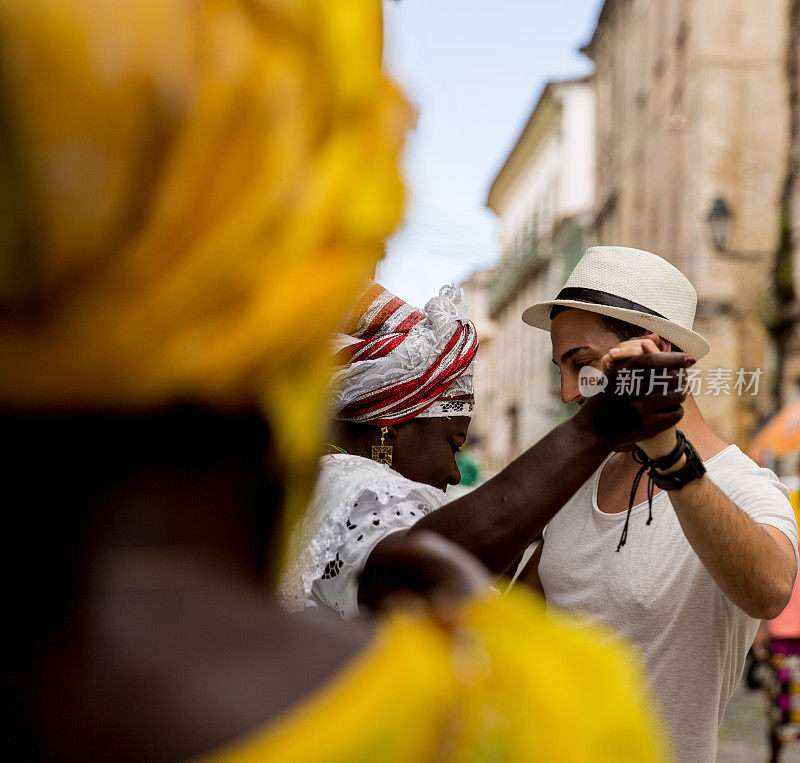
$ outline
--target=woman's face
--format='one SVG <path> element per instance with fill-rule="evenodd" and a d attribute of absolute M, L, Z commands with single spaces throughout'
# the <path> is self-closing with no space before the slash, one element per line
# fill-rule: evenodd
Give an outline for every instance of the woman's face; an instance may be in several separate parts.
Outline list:
<path fill-rule="evenodd" d="M 462 478 L 454 456 L 465 443 L 470 422 L 470 417 L 437 417 L 431 418 L 414 419 L 392 427 L 396 433 L 389 443 L 393 446 L 393 457 L 392 468 L 408 479 L 434 486 L 445 491 L 447 486 L 458 484 Z"/>

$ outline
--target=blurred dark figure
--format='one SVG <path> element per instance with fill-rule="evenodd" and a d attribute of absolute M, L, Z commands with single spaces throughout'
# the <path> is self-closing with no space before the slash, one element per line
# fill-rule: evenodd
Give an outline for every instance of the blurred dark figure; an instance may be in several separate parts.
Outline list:
<path fill-rule="evenodd" d="M 13 443 L 4 479 L 10 494 L 17 496 L 7 529 L 11 544 L 7 555 L 8 613 L 14 614 L 5 664 L 8 735 L 14 755 L 27 759 L 140 760 L 183 759 L 214 748 L 268 720 L 313 689 L 360 649 L 368 634 L 293 623 L 263 596 L 265 562 L 280 508 L 282 476 L 268 427 L 261 415 L 174 406 L 145 416 L 3 417 L 3 430 Z M 286 671 L 286 664 L 302 664 L 302 670 Z"/>
<path fill-rule="evenodd" d="M 267 722 L 310 692 L 364 647 L 367 631 L 290 621 L 263 593 L 281 556 L 280 539 L 306 501 L 321 429 L 328 336 L 382 252 L 382 241 L 399 218 L 403 192 L 396 166 L 409 111 L 398 91 L 380 74 L 380 3 L 308 3 L 269 4 L 242 0 L 170 1 L 4 0 L 0 1 L 0 218 L 0 423 L 7 447 L 2 472 L 7 508 L 5 565 L 7 640 L 2 669 L 7 751 L 17 758 L 147 760 L 186 758 L 211 750 Z"/>
<path fill-rule="evenodd" d="M 790 602 L 777 618 L 762 622 L 752 648 L 753 664 L 747 672 L 748 687 L 760 686 L 766 690 L 770 700 L 768 726 L 771 761 L 777 763 L 785 746 L 796 743 L 800 738 L 800 585 L 796 580 Z"/>

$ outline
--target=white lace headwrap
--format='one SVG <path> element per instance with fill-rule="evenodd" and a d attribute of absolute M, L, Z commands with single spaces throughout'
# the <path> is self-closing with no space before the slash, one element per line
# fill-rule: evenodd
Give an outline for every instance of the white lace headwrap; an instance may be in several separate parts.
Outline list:
<path fill-rule="evenodd" d="M 331 383 L 335 417 L 343 420 L 368 422 L 381 425 L 396 423 L 416 417 L 471 416 L 474 405 L 474 369 L 478 340 L 474 324 L 466 317 L 467 305 L 462 291 L 453 285 L 445 286 L 426 304 L 424 312 L 416 310 L 377 284 L 373 284 L 360 299 L 348 321 L 347 333 L 335 336 L 336 360 L 342 364 L 334 372 Z"/>

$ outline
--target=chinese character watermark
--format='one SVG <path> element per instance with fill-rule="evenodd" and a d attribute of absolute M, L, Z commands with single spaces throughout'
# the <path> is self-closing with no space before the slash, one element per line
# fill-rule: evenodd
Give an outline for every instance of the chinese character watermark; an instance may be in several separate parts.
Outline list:
<path fill-rule="evenodd" d="M 729 368 L 717 367 L 703 370 L 697 368 L 681 369 L 674 371 L 667 369 L 655 369 L 646 374 L 644 369 L 619 369 L 615 376 L 614 388 L 610 391 L 617 395 L 637 396 L 645 394 L 668 394 L 675 386 L 673 379 L 677 379 L 677 386 L 693 396 L 703 395 L 717 397 L 728 395 L 745 396 L 757 396 L 759 389 L 760 380 L 764 373 L 761 368 L 750 370 L 742 368 L 735 371 Z M 608 386 L 608 376 L 592 366 L 585 366 L 580 369 L 578 379 L 579 391 L 583 397 L 590 397 L 604 391 Z"/>
<path fill-rule="evenodd" d="M 591 397 L 603 391 L 606 387 L 608 383 L 608 377 L 601 371 L 591 366 L 585 366 L 580 369 L 578 380 L 578 384 L 580 393 L 584 398 Z"/>

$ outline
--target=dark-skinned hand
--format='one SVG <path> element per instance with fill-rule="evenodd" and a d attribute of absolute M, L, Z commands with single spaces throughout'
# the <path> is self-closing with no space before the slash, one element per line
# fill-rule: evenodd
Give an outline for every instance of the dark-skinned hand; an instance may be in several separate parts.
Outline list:
<path fill-rule="evenodd" d="M 383 539 L 370 554 L 370 560 L 359 580 L 359 607 L 374 612 L 395 609 L 422 610 L 441 626 L 449 630 L 453 627 L 458 602 L 468 596 L 489 589 L 491 578 L 488 571 L 474 556 L 437 533 L 426 531 L 413 532 L 397 532 Z"/>
<path fill-rule="evenodd" d="M 616 448 L 637 443 L 677 424 L 683 416 L 682 404 L 687 396 L 685 373 L 680 371 L 694 364 L 695 360 L 684 353 L 674 352 L 642 354 L 612 365 L 607 371 L 608 383 L 603 392 L 585 399 L 575 417 L 575 421 L 605 438 Z M 638 390 L 631 393 L 628 389 L 623 393 L 618 388 L 618 381 L 624 387 L 631 387 L 623 383 L 628 371 L 641 379 Z"/>

